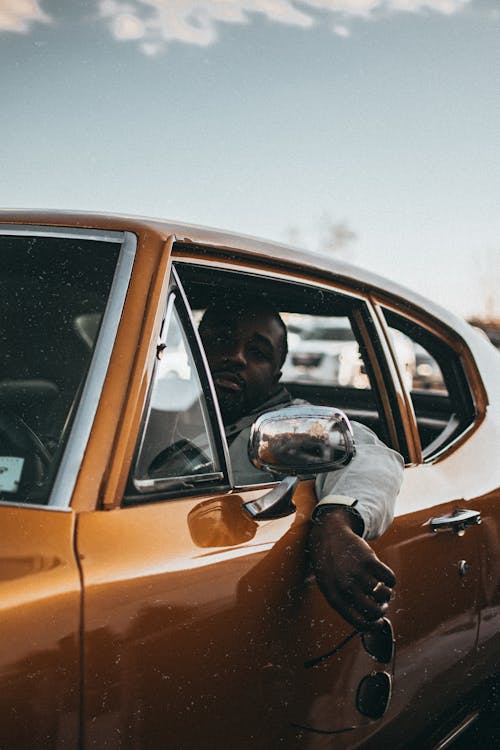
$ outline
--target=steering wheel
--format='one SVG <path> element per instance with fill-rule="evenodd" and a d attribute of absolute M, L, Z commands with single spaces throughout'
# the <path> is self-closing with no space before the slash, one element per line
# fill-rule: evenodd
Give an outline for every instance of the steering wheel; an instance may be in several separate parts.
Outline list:
<path fill-rule="evenodd" d="M 188 440 L 183 438 L 177 441 L 159 453 L 153 460 L 148 468 L 148 476 L 152 478 L 161 478 L 171 476 L 187 476 L 202 473 L 212 468 L 213 464 L 209 457 L 205 454 L 203 450 Z"/>
<path fill-rule="evenodd" d="M 36 433 L 16 414 L 8 410 L 0 410 L 0 456 L 20 458 L 24 460 L 19 486 L 15 494 L 21 495 L 28 491 L 32 491 L 44 483 L 51 460 L 50 453 Z M 14 493 L 3 491 L 1 487 L 1 478 L 0 481 L 0 498 L 12 498 Z"/>

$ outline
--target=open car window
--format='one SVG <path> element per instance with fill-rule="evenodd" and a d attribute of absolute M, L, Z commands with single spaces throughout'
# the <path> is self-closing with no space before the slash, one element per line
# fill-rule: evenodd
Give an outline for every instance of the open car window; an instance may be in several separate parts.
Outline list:
<path fill-rule="evenodd" d="M 384 409 L 381 394 L 381 386 L 386 392 L 391 390 L 375 331 L 371 321 L 369 306 L 362 297 L 346 294 L 320 285 L 297 283 L 269 275 L 265 277 L 249 272 L 233 271 L 178 261 L 176 268 L 183 285 L 195 321 L 198 325 L 205 310 L 212 300 L 227 293 L 228 289 L 262 296 L 270 300 L 278 310 L 287 327 L 288 335 L 288 354 L 282 370 L 281 381 L 293 397 L 318 405 L 327 405 L 342 409 L 350 418 L 368 426 L 388 445 L 401 451 L 396 430 L 388 424 L 388 408 Z"/>

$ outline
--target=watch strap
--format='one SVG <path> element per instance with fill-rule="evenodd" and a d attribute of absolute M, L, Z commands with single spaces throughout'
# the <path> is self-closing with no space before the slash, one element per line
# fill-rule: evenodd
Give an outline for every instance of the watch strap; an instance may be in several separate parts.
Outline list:
<path fill-rule="evenodd" d="M 342 510 L 348 513 L 354 518 L 355 524 L 353 529 L 355 533 L 362 537 L 364 533 L 365 527 L 363 519 L 355 506 L 358 499 L 345 496 L 328 496 L 317 503 L 312 513 L 312 522 L 322 525 L 322 516 L 337 510 Z M 340 502 L 336 500 L 339 498 Z"/>

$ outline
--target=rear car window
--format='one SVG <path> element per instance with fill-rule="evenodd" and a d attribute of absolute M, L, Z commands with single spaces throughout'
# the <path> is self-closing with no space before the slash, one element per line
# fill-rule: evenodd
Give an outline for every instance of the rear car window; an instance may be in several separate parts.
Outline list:
<path fill-rule="evenodd" d="M 47 503 L 91 360 L 101 321 L 108 299 L 120 249 L 120 243 L 61 236 L 0 235 L 0 301 L 2 322 L 0 329 L 0 501 L 42 504 Z"/>
<path fill-rule="evenodd" d="M 455 441 L 474 422 L 476 411 L 472 393 L 459 355 L 448 342 L 413 320 L 386 309 L 384 313 L 388 326 L 394 352 L 402 379 L 409 393 L 417 424 L 424 459 L 429 459 L 439 454 Z"/>

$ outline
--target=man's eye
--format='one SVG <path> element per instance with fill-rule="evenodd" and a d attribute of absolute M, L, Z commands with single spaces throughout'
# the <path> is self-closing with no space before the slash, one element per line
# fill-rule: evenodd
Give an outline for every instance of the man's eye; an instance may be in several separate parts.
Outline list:
<path fill-rule="evenodd" d="M 250 347 L 250 354 L 256 359 L 261 360 L 265 360 L 269 359 L 269 357 L 267 353 L 260 349 L 256 347 L 252 347 L 251 349 Z"/>

